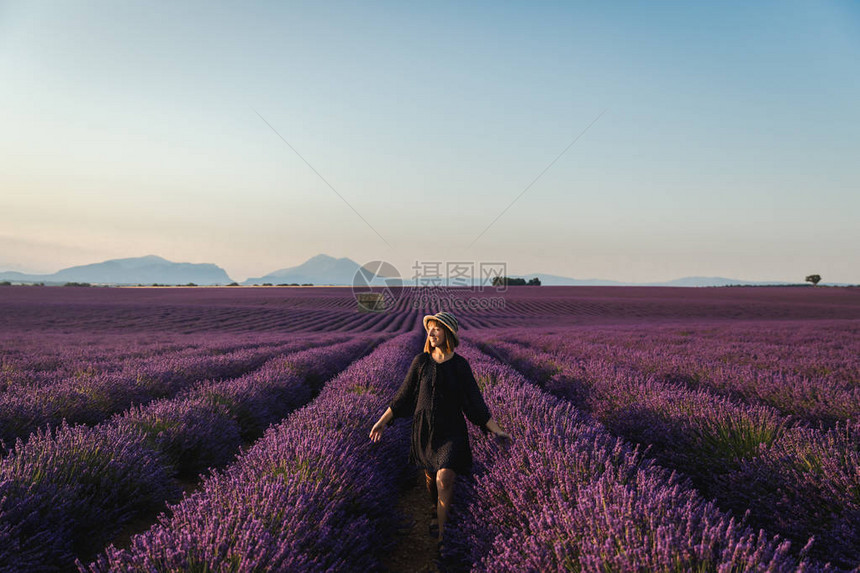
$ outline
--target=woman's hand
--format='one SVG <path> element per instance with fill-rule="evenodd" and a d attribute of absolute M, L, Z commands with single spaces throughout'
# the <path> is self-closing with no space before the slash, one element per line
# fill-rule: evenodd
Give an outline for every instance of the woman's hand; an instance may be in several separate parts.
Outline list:
<path fill-rule="evenodd" d="M 495 437 L 503 439 L 511 439 L 510 435 L 499 427 L 495 420 L 491 419 L 485 425 L 488 430 L 493 433 Z"/>
<path fill-rule="evenodd" d="M 511 437 L 507 432 L 503 431 L 498 431 L 500 432 L 493 432 L 494 434 L 497 438 L 510 440 L 512 438 Z"/>
<path fill-rule="evenodd" d="M 390 407 L 388 407 L 382 417 L 375 423 L 370 432 L 370 438 L 372 442 L 377 442 L 381 439 L 383 431 L 387 425 L 394 417 L 393 413 Z"/>
<path fill-rule="evenodd" d="M 386 425 L 381 419 L 373 426 L 370 432 L 370 438 L 372 442 L 377 442 L 381 439 L 383 431 Z"/>

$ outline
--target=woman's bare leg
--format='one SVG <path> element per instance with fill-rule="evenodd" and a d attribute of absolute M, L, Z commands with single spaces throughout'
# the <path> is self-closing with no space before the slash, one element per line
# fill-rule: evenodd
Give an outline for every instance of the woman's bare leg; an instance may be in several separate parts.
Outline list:
<path fill-rule="evenodd" d="M 438 492 L 438 497 L 437 512 L 439 528 L 439 540 L 442 540 L 444 528 L 447 519 L 449 508 L 453 498 L 453 491 L 456 474 L 452 469 L 443 468 L 438 471 L 436 475 L 436 484 Z"/>
<path fill-rule="evenodd" d="M 425 483 L 427 490 L 428 494 L 428 498 L 431 504 L 435 507 L 437 503 L 438 494 L 436 484 L 436 473 L 431 473 L 425 470 Z"/>

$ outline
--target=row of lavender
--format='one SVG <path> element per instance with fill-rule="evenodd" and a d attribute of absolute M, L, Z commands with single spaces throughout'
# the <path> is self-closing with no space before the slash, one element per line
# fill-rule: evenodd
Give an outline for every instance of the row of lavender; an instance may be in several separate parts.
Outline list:
<path fill-rule="evenodd" d="M 702 388 L 693 388 L 604 358 L 592 349 L 592 355 L 576 356 L 560 351 L 548 354 L 529 344 L 533 338 L 526 334 L 515 344 L 490 336 L 480 347 L 507 361 L 552 392 L 602 423 L 614 434 L 649 447 L 649 451 L 662 465 L 683 472 L 708 498 L 715 498 L 721 507 L 741 515 L 748 511 L 750 522 L 792 540 L 796 548 L 815 538 L 808 551 L 812 556 L 847 568 L 860 564 L 860 547 L 854 542 L 860 535 L 860 423 L 850 421 L 830 429 L 814 428 L 798 423 L 769 406 L 735 401 Z"/>
<path fill-rule="evenodd" d="M 275 305 L 270 301 L 257 299 L 246 305 L 241 302 L 241 293 L 227 289 L 211 289 L 225 291 L 224 300 L 212 301 L 212 305 L 201 299 L 199 291 L 165 293 L 166 297 L 153 307 L 138 304 L 146 293 L 135 293 L 142 298 L 132 304 L 109 300 L 122 289 L 106 289 L 92 292 L 92 299 L 84 304 L 57 304 L 31 303 L 21 309 L 0 298 L 0 331 L 38 333 L 49 331 L 80 332 L 147 332 L 160 331 L 193 334 L 212 332 L 240 334 L 244 332 L 347 332 L 366 331 L 370 322 L 376 332 L 401 332 L 413 309 L 389 308 L 383 313 L 358 313 L 356 299 L 349 288 L 335 290 L 337 305 L 319 305 L 320 298 L 296 296 L 293 291 L 281 290 Z"/>
<path fill-rule="evenodd" d="M 96 424 L 133 404 L 144 404 L 159 398 L 170 397 L 202 380 L 236 377 L 256 368 L 276 356 L 335 341 L 314 336 L 288 335 L 267 343 L 202 344 L 167 352 L 158 352 L 157 347 L 142 353 L 134 351 L 138 341 L 131 339 L 128 346 L 91 352 L 80 352 L 72 340 L 67 342 L 69 349 L 54 357 L 56 368 L 32 375 L 40 381 L 33 384 L 15 384 L 0 393 L 0 440 L 10 446 L 15 439 L 23 438 L 46 424 L 58 425 L 63 419 L 70 423 Z M 31 363 L 39 360 L 39 356 L 50 356 L 48 349 L 43 353 L 33 352 L 29 354 Z M 126 355 L 125 359 L 110 360 L 110 350 Z M 348 336 L 341 336 L 340 341 L 347 340 Z M 16 373 L 26 372 L 19 368 Z"/>
<path fill-rule="evenodd" d="M 169 355 L 176 359 L 198 356 L 217 356 L 244 349 L 263 348 L 280 345 L 285 342 L 283 334 L 248 333 L 227 335 L 217 332 L 211 332 L 204 335 L 187 335 L 158 331 L 137 331 L 133 333 L 113 333 L 109 334 L 87 332 L 63 333 L 52 331 L 0 333 L 0 390 L 50 385 L 68 378 L 105 374 L 135 367 L 143 367 L 153 358 Z"/>
<path fill-rule="evenodd" d="M 255 571 L 320 571 L 379 570 L 379 559 L 391 545 L 397 522 L 390 509 L 397 492 L 397 480 L 406 457 L 407 434 L 405 425 L 395 426 L 381 443 L 372 444 L 367 436 L 370 421 L 377 418 L 405 374 L 421 340 L 415 333 L 407 333 L 387 342 L 329 382 L 315 401 L 267 431 L 264 437 L 229 467 L 206 478 L 202 488 L 172 507 L 150 530 L 133 538 L 130 549 L 122 550 L 111 547 L 87 568 L 92 571 L 167 571 L 186 570 L 246 572 Z"/>
<path fill-rule="evenodd" d="M 769 405 L 785 413 L 813 423 L 822 422 L 829 425 L 856 416 L 860 410 L 860 321 L 833 321 L 725 324 L 713 325 L 596 327 L 559 329 L 553 334 L 529 335 L 529 344 L 546 352 L 555 352 L 574 357 L 595 357 L 670 381 L 678 381 L 692 387 L 699 387 L 749 402 Z M 518 339 L 517 333 L 509 332 L 501 338 Z"/>
<path fill-rule="evenodd" d="M 26 444 L 19 440 L 12 452 L 0 462 L 0 570 L 57 571 L 72 568 L 75 556 L 93 555 L 132 519 L 179 495 L 174 476 L 191 476 L 207 468 L 226 464 L 243 443 L 261 435 L 266 427 L 310 400 L 320 384 L 378 343 L 380 337 L 365 337 L 328 346 L 273 358 L 256 371 L 235 379 L 203 381 L 170 400 L 163 399 L 133 408 L 95 427 L 65 425 L 53 431 L 38 431 Z"/>
<path fill-rule="evenodd" d="M 450 542 L 444 550 L 445 561 L 452 570 L 492 571 L 775 571 L 814 570 L 812 565 L 789 555 L 789 543 L 770 538 L 763 532 L 755 532 L 701 497 L 688 483 L 649 460 L 568 403 L 539 390 L 515 370 L 467 345 L 462 352 L 469 360 L 495 418 L 515 436 L 506 446 L 483 438 L 473 429 L 475 478 L 458 489 L 458 509 L 447 532 Z"/>
<path fill-rule="evenodd" d="M 444 556 L 447 567 L 480 571 L 565 570 L 659 571 L 700 570 L 729 571 L 785 571 L 817 569 L 789 555 L 789 544 L 750 530 L 698 495 L 688 484 L 644 458 L 565 402 L 540 391 L 515 371 L 467 346 L 462 353 L 470 360 L 495 417 L 516 436 L 506 448 L 473 432 L 477 476 L 473 483 L 461 482 Z M 403 334 L 335 378 L 312 404 L 290 416 L 230 467 L 207 478 L 202 489 L 171 508 L 172 512 L 146 533 L 135 537 L 127 551 L 112 547 L 82 571 L 261 570 L 299 570 L 308 571 L 377 570 L 397 524 L 390 510 L 397 492 L 396 479 L 405 460 L 409 437 L 403 424 L 375 445 L 366 438 L 369 424 L 384 407 L 407 368 L 417 337 Z"/>

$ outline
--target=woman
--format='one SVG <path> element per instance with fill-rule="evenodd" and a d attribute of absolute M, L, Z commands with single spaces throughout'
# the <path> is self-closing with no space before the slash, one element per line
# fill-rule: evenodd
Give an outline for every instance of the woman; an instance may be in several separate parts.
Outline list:
<path fill-rule="evenodd" d="M 442 540 L 443 532 L 453 494 L 456 475 L 471 472 L 472 456 L 463 413 L 473 424 L 502 438 L 510 438 L 493 419 L 482 397 L 467 360 L 453 351 L 459 343 L 457 319 L 447 311 L 424 317 L 423 323 L 428 335 L 423 352 L 415 357 L 403 383 L 388 408 L 371 430 L 370 439 L 375 442 L 379 441 L 386 426 L 391 424 L 394 418 L 413 416 L 410 461 L 424 469 L 428 491 L 436 508 L 438 520 L 438 540 Z"/>

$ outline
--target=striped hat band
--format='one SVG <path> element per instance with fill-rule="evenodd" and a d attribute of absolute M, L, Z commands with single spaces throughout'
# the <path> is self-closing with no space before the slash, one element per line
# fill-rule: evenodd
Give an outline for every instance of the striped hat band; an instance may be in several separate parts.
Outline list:
<path fill-rule="evenodd" d="M 455 340 L 459 343 L 459 338 L 458 334 L 459 326 L 457 319 L 450 313 L 443 311 L 433 315 L 426 315 L 423 319 L 423 323 L 425 330 L 428 330 L 428 321 L 432 320 L 436 320 L 440 322 L 448 328 L 454 336 Z"/>

